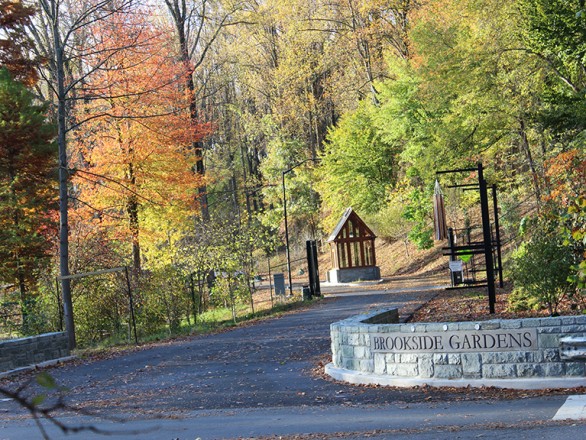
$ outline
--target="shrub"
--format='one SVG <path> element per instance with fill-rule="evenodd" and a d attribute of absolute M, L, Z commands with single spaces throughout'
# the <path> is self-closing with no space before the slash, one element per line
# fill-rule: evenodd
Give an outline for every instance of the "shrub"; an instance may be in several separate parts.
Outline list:
<path fill-rule="evenodd" d="M 511 278 L 515 287 L 514 291 L 509 301 L 511 308 L 531 308 L 546 307 L 551 315 L 557 314 L 558 305 L 565 295 L 571 292 L 573 285 L 568 280 L 573 259 L 571 249 L 563 245 L 561 240 L 553 236 L 549 236 L 543 233 L 538 233 L 528 241 L 524 242 L 512 256 L 511 265 Z"/>
<path fill-rule="evenodd" d="M 412 226 L 412 222 L 406 219 L 403 215 L 405 208 L 404 204 L 397 202 L 391 202 L 375 214 L 366 217 L 367 223 L 372 226 L 378 237 L 390 243 L 400 240 L 405 240 Z"/>

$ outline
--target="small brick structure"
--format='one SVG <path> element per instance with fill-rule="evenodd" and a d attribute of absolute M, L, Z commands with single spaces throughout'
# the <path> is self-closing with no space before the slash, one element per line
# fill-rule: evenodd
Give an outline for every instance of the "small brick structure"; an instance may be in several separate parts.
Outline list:
<path fill-rule="evenodd" d="M 349 318 L 331 325 L 332 362 L 326 366 L 326 372 L 335 379 L 356 383 L 407 387 L 420 385 L 441 386 L 494 386 L 504 388 L 533 389 L 586 386 L 586 357 L 582 348 L 586 334 L 586 315 L 558 317 L 447 323 L 398 323 L 398 313 L 396 309 L 389 309 Z"/>
<path fill-rule="evenodd" d="M 3 341 L 0 341 L 0 373 L 21 368 L 44 363 L 48 361 L 69 357 L 70 351 L 68 348 L 68 340 L 66 332 L 53 332 L 34 336 Z"/>

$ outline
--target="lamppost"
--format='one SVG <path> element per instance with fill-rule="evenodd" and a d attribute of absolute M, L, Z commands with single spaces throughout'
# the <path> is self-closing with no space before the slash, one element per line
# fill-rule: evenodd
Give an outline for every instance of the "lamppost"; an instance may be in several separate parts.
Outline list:
<path fill-rule="evenodd" d="M 286 252 L 289 289 L 290 295 L 293 295 L 292 288 L 292 281 L 291 268 L 290 253 L 289 240 L 288 223 L 286 201 L 286 195 L 285 176 L 299 166 L 306 163 L 310 161 L 316 162 L 322 160 L 318 158 L 310 158 L 296 164 L 288 169 L 282 172 L 283 203 L 283 207 L 285 227 Z"/>

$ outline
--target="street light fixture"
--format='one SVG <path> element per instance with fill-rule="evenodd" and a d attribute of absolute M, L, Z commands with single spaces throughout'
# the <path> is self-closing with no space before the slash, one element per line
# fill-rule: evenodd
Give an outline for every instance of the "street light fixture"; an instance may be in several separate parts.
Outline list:
<path fill-rule="evenodd" d="M 298 163 L 286 170 L 282 172 L 283 203 L 283 207 L 285 227 L 286 252 L 289 289 L 290 295 L 293 295 L 292 286 L 291 264 L 290 255 L 289 239 L 288 224 L 287 211 L 286 202 L 286 195 L 285 176 L 299 166 L 304 164 L 310 161 L 317 162 L 322 159 L 316 158 L 310 158 Z"/>

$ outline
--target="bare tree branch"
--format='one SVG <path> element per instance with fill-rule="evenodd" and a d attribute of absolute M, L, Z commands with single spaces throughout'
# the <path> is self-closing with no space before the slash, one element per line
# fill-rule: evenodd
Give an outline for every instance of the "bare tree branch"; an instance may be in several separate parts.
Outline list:
<path fill-rule="evenodd" d="M 163 206 L 162 204 L 152 200 L 142 195 L 136 191 L 130 188 L 126 185 L 115 179 L 107 176 L 94 173 L 84 170 L 75 168 L 68 171 L 72 171 L 75 173 L 81 173 L 89 175 L 97 178 L 106 180 L 115 184 L 121 187 L 128 192 L 149 203 L 159 206 Z M 115 189 L 108 186 L 102 182 L 96 181 L 83 176 L 79 176 L 80 178 L 116 191 Z"/>

